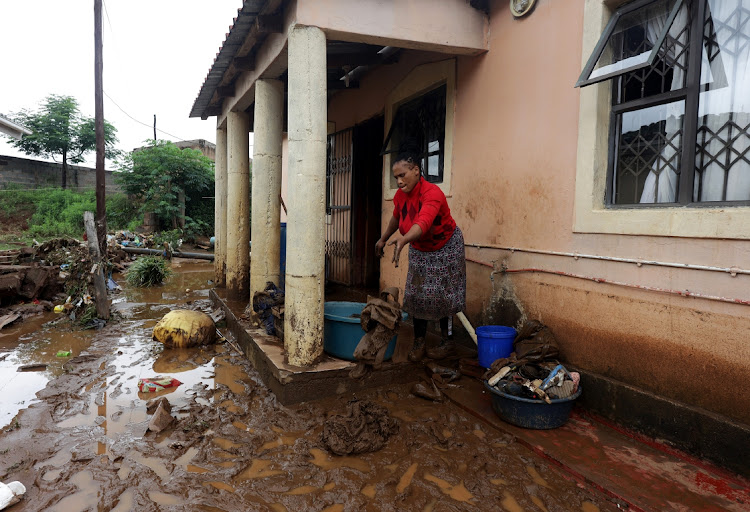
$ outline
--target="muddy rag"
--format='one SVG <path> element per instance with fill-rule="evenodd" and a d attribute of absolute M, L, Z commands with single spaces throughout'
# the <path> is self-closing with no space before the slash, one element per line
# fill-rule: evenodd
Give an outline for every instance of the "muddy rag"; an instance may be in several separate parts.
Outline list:
<path fill-rule="evenodd" d="M 399 290 L 395 287 L 389 287 L 382 291 L 379 298 L 368 296 L 368 301 L 361 313 L 360 319 L 362 328 L 366 332 L 359 342 L 354 351 L 354 357 L 362 364 L 370 365 L 375 369 L 380 369 L 389 342 L 398 332 L 401 319 L 401 307 L 398 301 Z"/>
<path fill-rule="evenodd" d="M 348 404 L 347 414 L 332 416 L 325 421 L 323 428 L 322 441 L 328 450 L 338 455 L 356 454 L 376 451 L 384 447 L 390 437 L 398 433 L 399 427 L 398 420 L 389 416 L 386 408 L 369 401 L 352 400 Z"/>
<path fill-rule="evenodd" d="M 264 290 L 255 293 L 252 300 L 252 309 L 260 318 L 261 323 L 268 335 L 275 335 L 274 318 L 271 311 L 273 307 L 284 304 L 284 291 L 277 287 L 273 282 L 268 281 Z"/>

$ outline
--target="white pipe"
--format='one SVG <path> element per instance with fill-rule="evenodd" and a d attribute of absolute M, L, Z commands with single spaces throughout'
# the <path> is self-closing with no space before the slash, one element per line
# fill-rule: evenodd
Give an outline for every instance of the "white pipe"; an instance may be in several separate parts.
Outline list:
<path fill-rule="evenodd" d="M 456 315 L 459 319 L 475 344 L 478 345 L 477 337 L 474 329 L 466 317 L 463 312 L 458 312 Z"/>
<path fill-rule="evenodd" d="M 699 265 L 636 259 L 575 253 L 510 247 L 506 247 L 492 244 L 480 244 L 466 243 L 465 247 L 486 248 L 502 250 L 513 252 L 522 252 L 549 255 L 588 259 L 629 263 L 633 263 L 639 266 L 645 265 L 662 266 L 666 267 L 729 273 L 733 278 L 740 274 L 750 274 L 750 270 L 733 267 L 718 267 Z"/>

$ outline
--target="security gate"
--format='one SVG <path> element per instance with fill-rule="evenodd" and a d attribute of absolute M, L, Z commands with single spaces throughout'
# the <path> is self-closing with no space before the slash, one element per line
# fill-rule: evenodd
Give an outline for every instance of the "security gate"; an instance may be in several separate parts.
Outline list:
<path fill-rule="evenodd" d="M 326 176 L 326 218 L 327 224 L 325 249 L 326 253 L 327 279 L 332 282 L 348 285 L 352 285 L 352 264 L 353 260 L 352 241 L 352 212 L 353 138 L 353 129 L 349 128 L 329 135 L 328 140 L 328 152 Z"/>

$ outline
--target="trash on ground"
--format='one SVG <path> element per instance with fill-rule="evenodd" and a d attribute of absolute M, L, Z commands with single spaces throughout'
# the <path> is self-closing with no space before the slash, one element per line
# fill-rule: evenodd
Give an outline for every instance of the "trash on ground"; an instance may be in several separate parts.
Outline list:
<path fill-rule="evenodd" d="M 0 317 L 0 329 L 12 324 L 21 318 L 21 315 L 18 313 L 9 313 Z"/>
<path fill-rule="evenodd" d="M 17 372 L 30 372 L 43 371 L 47 369 L 47 364 L 43 363 L 35 363 L 23 365 L 18 367 Z"/>
<path fill-rule="evenodd" d="M 12 481 L 7 484 L 0 482 L 0 511 L 19 502 L 22 498 L 23 494 L 25 494 L 26 490 L 25 486 L 20 482 L 16 481 Z"/>
<path fill-rule="evenodd" d="M 442 401 L 442 394 L 433 381 L 430 381 L 431 386 L 423 382 L 415 383 L 411 389 L 411 393 L 416 396 L 429 400 L 436 401 Z"/>
<path fill-rule="evenodd" d="M 257 316 L 256 322 L 265 329 L 266 333 L 273 336 L 276 332 L 274 325 L 274 317 L 272 313 L 272 308 L 276 306 L 284 304 L 284 291 L 277 287 L 274 283 L 269 281 L 263 291 L 256 292 L 253 296 L 252 303 L 252 310 Z"/>
<path fill-rule="evenodd" d="M 56 357 L 69 357 L 72 355 L 72 351 L 70 350 L 61 350 L 57 352 Z"/>
<path fill-rule="evenodd" d="M 431 374 L 433 379 L 439 383 L 446 384 L 454 381 L 460 378 L 461 374 L 460 370 L 445 367 L 431 361 L 431 362 L 426 363 L 425 367 Z"/>
<path fill-rule="evenodd" d="M 188 310 L 173 310 L 166 314 L 153 329 L 153 339 L 159 341 L 169 348 L 185 348 L 215 343 L 216 338 L 216 330 L 214 322 L 209 315 L 198 311 Z"/>
<path fill-rule="evenodd" d="M 389 415 L 386 408 L 369 401 L 360 401 L 355 399 L 349 402 L 346 415 L 338 415 L 328 418 L 324 423 L 322 435 L 322 441 L 328 450 L 338 455 L 356 454 L 377 451 L 384 447 L 388 439 L 399 432 L 399 421 Z"/>
<path fill-rule="evenodd" d="M 160 432 L 169 426 L 174 421 L 174 417 L 171 416 L 171 403 L 164 397 L 161 397 L 151 400 L 147 404 L 147 413 L 153 414 L 149 422 L 147 430 L 156 433 Z"/>
<path fill-rule="evenodd" d="M 148 393 L 149 392 L 157 392 L 169 388 L 178 386 L 182 384 L 179 380 L 169 377 L 158 376 L 153 378 L 142 378 L 138 380 L 138 388 L 140 392 Z"/>

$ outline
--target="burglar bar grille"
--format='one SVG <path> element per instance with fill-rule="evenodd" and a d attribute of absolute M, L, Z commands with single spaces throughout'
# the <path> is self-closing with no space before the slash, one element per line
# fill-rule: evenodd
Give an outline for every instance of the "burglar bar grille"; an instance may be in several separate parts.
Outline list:
<path fill-rule="evenodd" d="M 353 158 L 353 129 L 346 129 L 328 136 L 328 153 L 326 177 L 326 207 L 327 219 L 326 242 L 325 246 L 327 263 L 327 280 L 346 285 L 351 285 L 353 263 L 351 215 L 352 180 Z"/>

